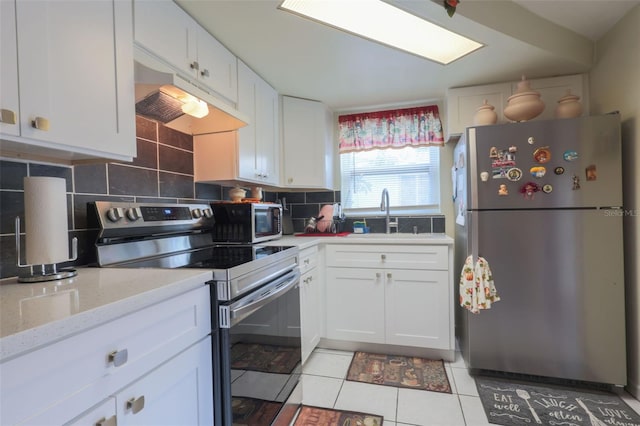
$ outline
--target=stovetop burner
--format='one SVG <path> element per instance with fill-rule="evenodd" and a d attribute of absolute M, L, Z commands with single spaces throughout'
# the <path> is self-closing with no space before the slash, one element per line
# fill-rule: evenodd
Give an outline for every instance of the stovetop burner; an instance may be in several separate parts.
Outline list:
<path fill-rule="evenodd" d="M 229 269 L 260 259 L 279 253 L 291 248 L 290 246 L 234 245 L 219 245 L 211 247 L 170 255 L 145 259 L 133 262 L 129 262 L 118 266 L 125 266 L 129 268 L 137 267 L 152 268 L 194 268 L 218 270 L 225 269 Z"/>

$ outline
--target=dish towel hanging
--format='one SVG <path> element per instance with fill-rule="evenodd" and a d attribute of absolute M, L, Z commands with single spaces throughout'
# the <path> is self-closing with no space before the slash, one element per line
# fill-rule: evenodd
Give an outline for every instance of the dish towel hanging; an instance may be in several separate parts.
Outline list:
<path fill-rule="evenodd" d="M 492 304 L 500 300 L 495 287 L 491 271 L 488 262 L 480 256 L 474 266 L 473 260 L 473 256 L 469 255 L 466 260 L 461 273 L 459 290 L 460 298 L 460 305 L 473 313 L 478 313 L 483 309 L 490 309 Z"/>

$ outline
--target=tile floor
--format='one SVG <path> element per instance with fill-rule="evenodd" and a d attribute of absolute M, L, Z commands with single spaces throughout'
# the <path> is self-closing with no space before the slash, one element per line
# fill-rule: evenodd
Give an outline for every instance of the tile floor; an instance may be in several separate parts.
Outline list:
<path fill-rule="evenodd" d="M 408 389 L 346 381 L 345 378 L 354 352 L 349 352 L 317 348 L 304 365 L 302 378 L 303 388 L 303 403 L 309 405 L 363 412 L 382 415 L 384 419 L 384 426 L 413 426 L 417 425 L 438 426 L 472 426 L 489 425 L 479 398 L 473 377 L 469 373 L 458 353 L 454 362 L 445 362 L 445 367 L 452 389 L 452 394 Z M 640 402 L 626 393 L 620 397 L 636 411 L 640 414 Z"/>

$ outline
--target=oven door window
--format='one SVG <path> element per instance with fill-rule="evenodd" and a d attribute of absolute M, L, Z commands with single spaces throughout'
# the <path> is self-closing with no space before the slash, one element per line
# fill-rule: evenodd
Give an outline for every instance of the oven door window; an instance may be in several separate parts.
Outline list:
<path fill-rule="evenodd" d="M 230 342 L 232 405 L 234 423 L 260 419 L 259 424 L 269 424 L 280 412 L 298 382 L 301 371 L 301 350 L 299 288 L 294 288 L 261 308 L 229 329 Z"/>

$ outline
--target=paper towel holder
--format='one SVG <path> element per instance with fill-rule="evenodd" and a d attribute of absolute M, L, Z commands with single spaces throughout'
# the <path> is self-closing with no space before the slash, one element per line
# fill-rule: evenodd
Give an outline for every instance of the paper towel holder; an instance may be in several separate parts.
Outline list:
<path fill-rule="evenodd" d="M 18 276 L 18 282 L 30 283 L 59 280 L 73 277 L 77 275 L 76 269 L 70 268 L 58 269 L 56 263 L 48 265 L 43 264 L 39 265 L 27 264 L 22 264 L 21 255 L 20 232 L 20 218 L 18 215 L 15 219 L 16 256 L 18 267 L 29 267 L 31 272 L 27 275 L 22 275 Z M 71 257 L 65 261 L 75 261 L 77 258 L 77 237 L 72 238 L 72 250 Z M 40 272 L 35 271 L 39 266 Z"/>

